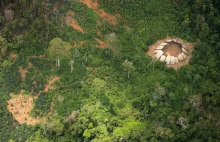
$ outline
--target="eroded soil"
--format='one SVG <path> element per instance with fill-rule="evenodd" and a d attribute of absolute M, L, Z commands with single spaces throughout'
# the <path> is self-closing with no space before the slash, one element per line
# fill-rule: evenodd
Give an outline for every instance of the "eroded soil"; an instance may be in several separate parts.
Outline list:
<path fill-rule="evenodd" d="M 100 39 L 96 38 L 95 39 L 99 44 L 95 46 L 98 48 L 104 48 L 108 47 L 106 43 Z"/>
<path fill-rule="evenodd" d="M 93 9 L 93 11 L 97 13 L 102 19 L 106 19 L 108 22 L 109 23 L 113 25 L 115 25 L 117 22 L 117 17 L 121 16 L 119 14 L 115 15 L 113 15 L 104 11 L 104 10 L 99 8 L 99 5 L 98 0 L 81 0 L 79 1 L 87 5 L 87 7 Z"/>
<path fill-rule="evenodd" d="M 25 123 L 29 125 L 34 125 L 43 121 L 46 118 L 35 118 L 30 115 L 31 110 L 33 109 L 34 99 L 34 98 L 30 96 L 24 95 L 22 91 L 21 92 L 19 95 L 10 94 L 11 98 L 8 102 L 7 108 L 12 114 L 14 118 L 19 124 L 23 124 Z"/>
<path fill-rule="evenodd" d="M 84 29 L 83 29 L 73 17 L 74 16 L 74 12 L 72 11 L 68 11 L 65 18 L 65 23 L 69 26 L 70 26 L 76 30 L 82 33 L 85 33 Z"/>
<path fill-rule="evenodd" d="M 34 125 L 39 123 L 45 120 L 46 118 L 47 117 L 40 118 L 32 117 L 30 114 L 34 106 L 34 100 L 39 98 L 40 93 L 44 92 L 48 92 L 50 90 L 55 89 L 52 85 L 52 84 L 60 79 L 60 77 L 59 76 L 55 76 L 49 80 L 48 84 L 46 84 L 44 90 L 40 91 L 37 95 L 33 97 L 34 96 L 26 95 L 22 90 L 19 95 L 11 94 L 10 93 L 11 98 L 8 102 L 7 108 L 12 114 L 15 119 L 16 120 L 21 124 L 25 123 L 29 125 Z M 20 69 L 22 80 L 24 80 L 27 72 L 27 69 L 31 67 L 30 61 L 28 67 L 24 69 Z M 49 110 L 48 116 L 51 115 L 53 109 L 55 105 L 52 101 L 50 108 L 50 112 Z M 30 56 L 33 58 L 41 58 L 45 56 L 43 56 Z M 33 85 L 36 85 L 35 81 L 34 83 L 33 81 Z M 29 57 L 30 58 L 29 56 L 28 61 L 29 61 Z"/>

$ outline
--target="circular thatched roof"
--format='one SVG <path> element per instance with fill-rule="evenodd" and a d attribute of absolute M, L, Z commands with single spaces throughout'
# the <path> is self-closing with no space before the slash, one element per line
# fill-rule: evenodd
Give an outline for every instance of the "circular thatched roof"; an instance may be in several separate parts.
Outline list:
<path fill-rule="evenodd" d="M 170 39 L 172 40 L 167 40 L 156 47 L 154 51 L 155 55 L 155 57 L 161 60 L 161 61 L 165 61 L 167 65 L 168 64 L 176 64 L 182 61 L 187 58 L 188 52 L 189 52 L 182 43 L 175 39 Z"/>

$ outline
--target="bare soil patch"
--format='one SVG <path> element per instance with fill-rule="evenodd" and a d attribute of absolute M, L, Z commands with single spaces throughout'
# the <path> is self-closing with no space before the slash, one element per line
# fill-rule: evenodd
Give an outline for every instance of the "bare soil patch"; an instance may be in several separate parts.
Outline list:
<path fill-rule="evenodd" d="M 18 95 L 10 94 L 11 98 L 8 102 L 7 108 L 12 114 L 15 119 L 16 120 L 17 120 L 19 124 L 21 124 L 25 123 L 29 125 L 34 125 L 40 123 L 46 119 L 46 117 L 40 118 L 36 118 L 31 116 L 30 114 L 34 106 L 34 100 L 38 98 L 41 92 L 47 92 L 51 89 L 53 89 L 55 88 L 51 85 L 55 82 L 61 78 L 57 76 L 56 76 L 52 78 L 45 87 L 43 91 L 40 91 L 38 95 L 34 97 L 25 95 L 24 94 L 21 90 L 21 93 Z M 55 105 L 52 101 L 50 108 L 50 112 L 49 110 L 48 116 L 50 116 L 52 113 L 53 109 Z M 34 85 L 35 85 L 34 81 L 33 84 Z"/>
<path fill-rule="evenodd" d="M 168 43 L 165 47 L 164 45 L 163 51 L 165 54 L 165 56 L 169 56 L 168 55 L 172 56 L 176 56 L 181 53 L 182 53 L 182 49 L 181 48 L 182 46 L 181 45 L 177 43 L 171 42 L 172 43 Z"/>
<path fill-rule="evenodd" d="M 16 59 L 17 58 L 17 54 L 11 52 L 9 55 L 11 58 Z"/>
<path fill-rule="evenodd" d="M 32 65 L 30 61 L 30 58 L 43 58 L 46 56 L 44 55 L 40 55 L 38 56 L 28 56 L 27 59 L 28 63 L 28 67 L 23 69 L 20 65 L 19 70 L 19 71 L 21 75 L 21 79 L 24 81 L 26 77 L 27 72 L 28 74 L 28 69 L 32 67 Z"/>
<path fill-rule="evenodd" d="M 176 64 L 170 64 L 165 66 L 170 67 L 171 67 L 175 69 L 176 70 L 183 66 L 188 64 L 190 59 L 191 59 L 192 55 L 192 52 L 195 45 L 195 43 L 189 43 L 184 41 L 184 40 L 177 38 L 175 38 L 178 41 L 182 43 L 189 52 L 186 59 L 181 62 L 180 62 Z M 145 53 L 147 54 L 153 58 L 154 58 L 158 59 L 155 57 L 155 53 L 154 52 L 156 47 L 162 43 L 163 43 L 167 40 L 170 40 L 174 38 L 169 37 L 167 37 L 161 40 L 159 40 L 152 45 L 150 46 L 149 47 L 148 51 Z M 172 52 L 176 53 L 176 51 L 173 51 L 169 50 L 170 54 Z"/>
<path fill-rule="evenodd" d="M 27 72 L 28 74 L 28 69 L 32 67 L 32 65 L 29 61 L 28 63 L 28 67 L 23 69 L 20 65 L 19 70 L 19 71 L 21 75 L 21 79 L 24 81 L 26 77 Z"/>
<path fill-rule="evenodd" d="M 102 36 L 102 35 L 100 31 L 98 29 L 97 33 L 101 38 Z"/>
<path fill-rule="evenodd" d="M 74 16 L 74 12 L 70 11 L 68 11 L 66 16 L 65 19 L 65 23 L 69 26 L 70 26 L 76 30 L 82 33 L 86 33 L 85 32 L 81 26 L 80 26 L 76 20 L 72 18 Z"/>
<path fill-rule="evenodd" d="M 28 96 L 24 95 L 22 95 L 22 91 L 19 95 L 10 94 L 11 98 L 8 102 L 8 104 L 7 108 L 12 114 L 15 119 L 16 120 L 17 120 L 19 124 L 21 124 L 25 123 L 29 125 L 34 125 L 41 122 L 42 121 L 46 119 L 44 118 L 35 118 L 31 116 L 30 117 L 30 113 L 33 108 L 33 97 Z"/>
<path fill-rule="evenodd" d="M 88 42 L 85 41 L 82 41 L 78 42 L 78 43 L 74 41 L 73 43 L 73 47 L 80 47 Z"/>
<path fill-rule="evenodd" d="M 98 48 L 107 48 L 108 46 L 105 42 L 97 38 L 94 39 L 100 44 L 95 46 Z"/>
<path fill-rule="evenodd" d="M 93 9 L 93 11 L 97 13 L 102 19 L 106 19 L 109 23 L 113 25 L 117 23 L 116 20 L 117 22 L 117 18 L 115 18 L 120 16 L 119 14 L 115 15 L 110 14 L 106 12 L 102 9 L 99 8 L 99 5 L 98 0 L 81 0 L 79 1 L 87 5 L 87 7 Z"/>

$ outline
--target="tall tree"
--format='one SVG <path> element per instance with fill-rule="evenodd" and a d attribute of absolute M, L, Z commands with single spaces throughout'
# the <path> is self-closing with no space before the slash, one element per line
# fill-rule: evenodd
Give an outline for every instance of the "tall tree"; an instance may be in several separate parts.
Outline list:
<path fill-rule="evenodd" d="M 127 60 L 125 60 L 123 64 L 124 69 L 127 73 L 127 77 L 129 78 L 130 77 L 130 73 L 136 68 L 133 66 L 133 62 L 131 62 Z"/>

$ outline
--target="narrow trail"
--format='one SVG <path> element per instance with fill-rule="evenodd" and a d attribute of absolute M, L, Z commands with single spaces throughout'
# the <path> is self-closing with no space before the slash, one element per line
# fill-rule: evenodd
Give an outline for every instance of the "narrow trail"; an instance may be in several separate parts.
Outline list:
<path fill-rule="evenodd" d="M 46 56 L 44 55 L 41 55 L 37 56 L 28 56 L 27 59 L 28 63 L 28 67 L 24 68 L 23 69 L 20 65 L 19 69 L 19 73 L 20 71 L 22 81 L 24 81 L 26 77 L 27 72 L 28 74 L 28 69 L 32 67 L 32 63 L 30 62 L 30 58 L 43 58 Z"/>
<path fill-rule="evenodd" d="M 108 47 L 106 43 L 100 39 L 96 38 L 94 39 L 100 44 L 95 46 L 98 48 L 104 48 Z"/>
<path fill-rule="evenodd" d="M 72 11 L 68 11 L 65 18 L 65 23 L 69 26 L 70 26 L 76 30 L 82 33 L 85 33 L 85 31 L 78 23 L 74 18 L 73 20 L 74 12 Z"/>

